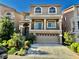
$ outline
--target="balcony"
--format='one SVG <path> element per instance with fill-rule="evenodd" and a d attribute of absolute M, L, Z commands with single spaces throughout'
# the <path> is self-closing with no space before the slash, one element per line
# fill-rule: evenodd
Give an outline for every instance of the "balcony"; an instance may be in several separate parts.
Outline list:
<path fill-rule="evenodd" d="M 31 18 L 40 18 L 38 17 L 43 18 L 52 18 L 52 19 L 56 18 L 56 19 L 61 17 L 61 15 L 30 15 Z"/>
<path fill-rule="evenodd" d="M 62 30 L 31 30 L 28 32 L 33 33 L 62 33 Z"/>

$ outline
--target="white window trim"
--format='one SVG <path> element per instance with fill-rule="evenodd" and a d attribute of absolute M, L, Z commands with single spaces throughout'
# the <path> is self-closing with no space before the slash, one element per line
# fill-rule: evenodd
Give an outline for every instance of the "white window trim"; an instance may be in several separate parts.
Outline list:
<path fill-rule="evenodd" d="M 49 12 L 51 7 L 48 8 L 48 14 L 57 14 L 57 8 L 53 6 L 51 6 L 55 8 L 56 12 L 55 13 L 51 13 Z"/>
<path fill-rule="evenodd" d="M 3 15 L 8 16 L 12 16 L 12 14 L 11 12 L 5 12 L 5 14 Z M 11 15 L 7 15 L 7 13 L 10 13 Z"/>
<path fill-rule="evenodd" d="M 12 12 L 5 12 L 4 16 L 8 16 L 14 19 L 15 17 L 14 13 Z M 11 15 L 6 15 L 7 13 L 11 13 Z"/>
<path fill-rule="evenodd" d="M 38 7 L 41 8 L 41 13 L 35 13 L 35 11 L 37 7 L 35 7 L 34 10 L 34 14 L 42 14 L 42 7 Z"/>
<path fill-rule="evenodd" d="M 51 22 L 48 20 L 47 23 L 47 28 L 56 28 L 56 20 L 52 20 Z M 52 23 L 52 21 L 55 22 L 55 27 L 48 27 L 48 22 L 49 22 Z"/>

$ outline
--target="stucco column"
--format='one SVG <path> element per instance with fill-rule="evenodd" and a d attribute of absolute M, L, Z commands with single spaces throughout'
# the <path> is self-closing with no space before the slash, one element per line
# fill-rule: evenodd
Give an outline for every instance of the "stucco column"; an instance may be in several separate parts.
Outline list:
<path fill-rule="evenodd" d="M 78 16 L 77 13 L 77 8 L 74 6 L 75 11 L 74 9 L 74 15 L 73 19 L 75 22 L 75 32 L 77 33 L 79 31 L 78 27 L 78 23 L 79 19 L 76 17 Z"/>
<path fill-rule="evenodd" d="M 19 29 L 22 36 L 23 30 L 23 26 L 21 25 L 20 24 Z"/>
<path fill-rule="evenodd" d="M 59 34 L 59 37 L 60 41 L 59 39 L 61 45 L 62 43 L 62 34 Z"/>
<path fill-rule="evenodd" d="M 59 30 L 61 31 L 59 35 L 60 40 L 60 44 L 62 44 L 62 20 L 63 16 L 61 16 L 59 20 Z"/>
<path fill-rule="evenodd" d="M 44 30 L 46 30 L 46 19 L 44 19 Z"/>
<path fill-rule="evenodd" d="M 29 23 L 29 32 L 31 29 L 31 20 Z"/>
<path fill-rule="evenodd" d="M 62 30 L 62 18 L 60 18 L 59 21 L 59 29 Z"/>
<path fill-rule="evenodd" d="M 2 15 L 2 7 L 0 7 L 0 19 Z"/>

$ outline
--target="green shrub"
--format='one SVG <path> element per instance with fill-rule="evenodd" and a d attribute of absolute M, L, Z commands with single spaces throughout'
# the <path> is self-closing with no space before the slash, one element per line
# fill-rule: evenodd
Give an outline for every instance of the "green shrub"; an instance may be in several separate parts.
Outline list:
<path fill-rule="evenodd" d="M 1 42 L 0 44 L 0 48 L 3 46 Z"/>
<path fill-rule="evenodd" d="M 7 40 L 3 40 L 2 43 L 3 41 L 2 45 L 4 46 L 7 46 Z"/>
<path fill-rule="evenodd" d="M 8 52 L 8 54 L 13 54 L 17 51 L 15 47 L 11 48 Z"/>
<path fill-rule="evenodd" d="M 0 43 L 2 43 L 2 38 L 0 38 Z"/>
<path fill-rule="evenodd" d="M 30 41 L 25 41 L 24 44 L 26 46 L 30 46 Z"/>
<path fill-rule="evenodd" d="M 26 42 L 27 40 L 30 41 L 31 44 L 34 43 L 35 39 L 36 41 L 36 36 L 32 34 L 31 33 L 27 39 L 26 37 Z"/>
<path fill-rule="evenodd" d="M 25 41 L 24 44 L 24 48 L 27 49 L 30 47 L 30 41 Z"/>
<path fill-rule="evenodd" d="M 25 37 L 23 36 L 22 35 L 19 41 L 18 40 L 19 48 L 24 47 Z"/>
<path fill-rule="evenodd" d="M 13 33 L 13 36 L 10 38 L 13 39 L 15 41 L 20 40 L 21 36 L 21 35 L 17 33 Z"/>
<path fill-rule="evenodd" d="M 72 48 L 70 49 L 74 51 L 77 52 L 77 48 L 79 45 L 79 43 L 72 43 L 70 47 Z"/>
<path fill-rule="evenodd" d="M 18 33 L 14 33 L 11 39 L 15 42 L 14 43 L 15 47 L 20 48 L 24 46 L 24 44 L 25 38 Z"/>
<path fill-rule="evenodd" d="M 79 53 L 79 45 L 77 48 L 77 53 Z"/>
<path fill-rule="evenodd" d="M 14 44 L 15 42 L 11 39 L 7 41 L 8 47 L 12 47 L 16 45 Z"/>
<path fill-rule="evenodd" d="M 18 50 L 18 55 L 23 56 L 25 55 L 26 51 L 24 48 L 21 48 L 19 52 Z"/>
<path fill-rule="evenodd" d="M 67 45 L 71 45 L 73 43 L 76 36 L 72 34 L 68 33 L 70 32 L 65 32 L 64 35 L 65 41 L 63 42 Z"/>
<path fill-rule="evenodd" d="M 14 30 L 14 26 L 13 22 L 11 22 L 9 17 L 3 17 L 2 19 L 1 17 L 0 26 L 0 38 L 3 40 L 8 40 L 12 37 L 10 36 L 13 35 Z"/>

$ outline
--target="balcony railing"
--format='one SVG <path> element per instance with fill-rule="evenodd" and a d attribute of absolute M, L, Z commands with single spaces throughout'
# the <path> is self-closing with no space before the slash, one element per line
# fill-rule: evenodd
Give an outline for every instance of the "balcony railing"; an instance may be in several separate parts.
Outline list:
<path fill-rule="evenodd" d="M 56 28 L 47 28 L 47 25 L 45 30 L 59 30 L 59 26 L 60 25 L 56 24 Z M 44 26 L 43 24 L 43 28 L 36 28 L 38 29 L 34 28 L 34 25 L 32 25 L 31 28 L 31 30 L 44 30 Z"/>
<path fill-rule="evenodd" d="M 28 32 L 33 33 L 62 33 L 62 30 L 31 30 Z"/>

